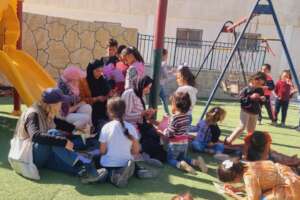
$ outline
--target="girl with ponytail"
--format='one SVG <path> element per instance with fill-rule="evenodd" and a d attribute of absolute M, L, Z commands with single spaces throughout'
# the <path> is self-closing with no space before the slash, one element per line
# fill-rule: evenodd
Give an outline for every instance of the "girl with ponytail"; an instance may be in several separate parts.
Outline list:
<path fill-rule="evenodd" d="M 139 154 L 140 150 L 140 146 L 138 142 L 138 135 L 136 130 L 134 126 L 123 120 L 124 116 L 126 107 L 125 102 L 119 97 L 114 97 L 109 100 L 107 106 L 107 112 L 109 116 L 112 121 L 103 126 L 99 139 L 100 143 L 100 153 L 102 154 L 100 162 L 101 166 L 105 167 L 109 172 L 109 176 L 108 180 L 113 184 L 118 187 L 123 187 L 127 185 L 128 179 L 132 176 L 134 172 L 135 166 L 132 160 L 135 155 Z"/>

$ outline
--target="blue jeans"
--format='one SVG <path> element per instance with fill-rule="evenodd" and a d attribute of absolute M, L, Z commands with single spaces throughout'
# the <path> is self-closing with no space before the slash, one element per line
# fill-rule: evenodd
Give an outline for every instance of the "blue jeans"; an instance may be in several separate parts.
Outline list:
<path fill-rule="evenodd" d="M 160 86 L 160 89 L 159 96 L 161 100 L 162 104 L 164 108 L 164 112 L 169 115 L 170 115 L 169 109 L 168 106 L 168 102 L 164 88 L 161 84 Z"/>
<path fill-rule="evenodd" d="M 33 147 L 33 158 L 35 165 L 39 168 L 46 168 L 51 169 L 57 171 L 73 174 L 78 174 L 79 170 L 79 168 L 75 167 L 74 164 L 75 164 L 78 157 L 77 153 L 68 150 L 63 147 L 54 146 L 42 145 L 34 142 Z"/>
<path fill-rule="evenodd" d="M 282 113 L 281 122 L 284 123 L 285 123 L 288 109 L 289 103 L 289 101 L 282 101 L 278 99 L 276 99 L 275 104 L 275 121 L 279 120 L 278 119 L 278 114 L 280 111 L 281 108 L 281 115 Z"/>
<path fill-rule="evenodd" d="M 169 144 L 168 146 L 167 159 L 168 163 L 172 166 L 176 168 L 178 167 L 178 162 L 182 161 L 186 161 L 187 163 L 191 165 L 192 163 L 192 159 L 188 158 L 186 154 L 187 154 L 188 144 Z"/>
<path fill-rule="evenodd" d="M 198 152 L 204 152 L 209 149 L 211 149 L 215 152 L 213 153 L 223 153 L 224 151 L 224 144 L 218 143 L 214 144 L 212 147 L 208 147 L 207 144 L 208 143 L 201 142 L 195 140 L 192 142 L 192 146 L 193 150 L 197 151 Z"/>

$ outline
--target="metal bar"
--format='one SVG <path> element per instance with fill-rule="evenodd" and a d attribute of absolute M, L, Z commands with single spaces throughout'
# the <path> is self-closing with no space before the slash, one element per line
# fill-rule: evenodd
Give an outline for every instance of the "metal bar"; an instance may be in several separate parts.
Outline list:
<path fill-rule="evenodd" d="M 154 81 L 153 86 L 151 89 L 149 101 L 150 107 L 155 108 L 156 110 L 157 106 L 159 93 L 159 85 L 160 71 L 162 59 L 162 54 L 164 42 L 165 27 L 166 23 L 167 11 L 168 0 L 158 0 L 158 5 L 156 15 L 156 24 L 154 42 L 153 58 L 152 62 L 153 70 L 153 79 Z"/>
<path fill-rule="evenodd" d="M 272 10 L 269 5 L 258 5 L 254 11 L 254 13 L 260 15 L 262 14 L 269 15 L 273 14 Z"/>
<path fill-rule="evenodd" d="M 223 32 L 224 28 L 224 26 L 225 28 L 227 24 L 233 24 L 233 22 L 232 21 L 228 21 L 224 23 L 221 29 L 213 43 L 211 48 L 204 59 L 195 77 L 197 78 L 203 67 L 209 57 L 215 46 L 219 38 Z"/>
<path fill-rule="evenodd" d="M 280 26 L 279 21 L 276 14 L 271 0 L 267 0 L 270 6 L 270 7 L 276 28 L 279 36 L 281 40 L 282 45 L 287 58 L 287 60 L 289 64 L 290 69 L 294 78 L 295 82 L 299 92 L 300 92 L 300 83 L 293 63 L 287 46 Z"/>
<path fill-rule="evenodd" d="M 201 119 L 203 119 L 206 113 L 211 102 L 212 101 L 217 90 L 219 85 L 223 78 L 232 59 L 234 54 L 237 49 L 239 45 L 243 35 L 244 35 L 247 28 L 252 18 L 254 11 L 258 4 L 259 4 L 260 0 L 257 0 L 257 1 L 251 11 L 248 19 L 242 30 L 242 31 L 237 40 L 232 51 L 231 52 L 229 57 L 224 68 L 217 81 L 213 89 L 207 102 L 204 110 L 202 114 Z"/>

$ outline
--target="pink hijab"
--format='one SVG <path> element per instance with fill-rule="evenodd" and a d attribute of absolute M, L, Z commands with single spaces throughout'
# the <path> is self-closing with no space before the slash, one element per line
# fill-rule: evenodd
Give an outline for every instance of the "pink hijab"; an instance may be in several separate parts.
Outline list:
<path fill-rule="evenodd" d="M 76 85 L 76 81 L 78 81 L 86 76 L 86 73 L 78 67 L 76 66 L 69 66 L 63 71 L 62 76 L 62 78 L 65 82 L 70 88 L 74 95 L 79 96 L 79 87 L 77 83 Z"/>

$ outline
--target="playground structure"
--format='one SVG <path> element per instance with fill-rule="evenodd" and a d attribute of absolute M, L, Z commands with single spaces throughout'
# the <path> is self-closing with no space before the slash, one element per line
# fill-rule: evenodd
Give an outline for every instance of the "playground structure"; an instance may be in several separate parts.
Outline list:
<path fill-rule="evenodd" d="M 264 4 L 262 3 L 264 0 L 257 0 L 248 17 L 246 17 L 236 23 L 232 23 L 230 27 L 225 24 L 215 40 L 217 41 L 222 32 L 235 32 L 235 28 L 243 24 L 245 24 L 242 29 L 238 37 L 235 42 L 235 44 L 231 51 L 230 55 L 227 59 L 226 63 L 217 81 L 216 82 L 207 102 L 204 110 L 200 118 L 203 119 L 210 105 L 219 86 L 223 79 L 236 52 L 239 54 L 239 46 L 242 40 L 251 21 L 255 17 L 259 17 L 259 15 L 271 15 L 275 24 L 278 33 L 279 39 L 272 39 L 272 40 L 281 42 L 282 46 L 288 62 L 288 64 L 297 87 L 298 91 L 300 91 L 300 83 L 293 63 L 281 29 L 272 1 L 273 0 L 265 0 L 266 3 Z M 213 46 L 210 52 L 210 54 L 213 50 L 214 46 Z M 261 39 L 262 41 L 266 41 L 266 39 Z M 198 75 L 200 74 L 201 68 L 200 69 Z M 241 63 L 241 67 L 243 67 L 242 62 Z"/>
<path fill-rule="evenodd" d="M 1 0 L 0 5 L 0 23 L 2 28 L 0 30 L 2 32 L 0 35 L 3 35 L 2 41 L 0 43 L 0 73 L 4 74 L 4 75 L 16 90 L 20 96 L 23 102 L 28 106 L 39 99 L 42 92 L 46 88 L 55 86 L 56 82 L 44 69 L 38 62 L 25 52 L 21 50 L 17 50 L 17 42 L 20 36 L 21 29 L 19 20 L 17 16 L 17 8 L 18 0 Z"/>

